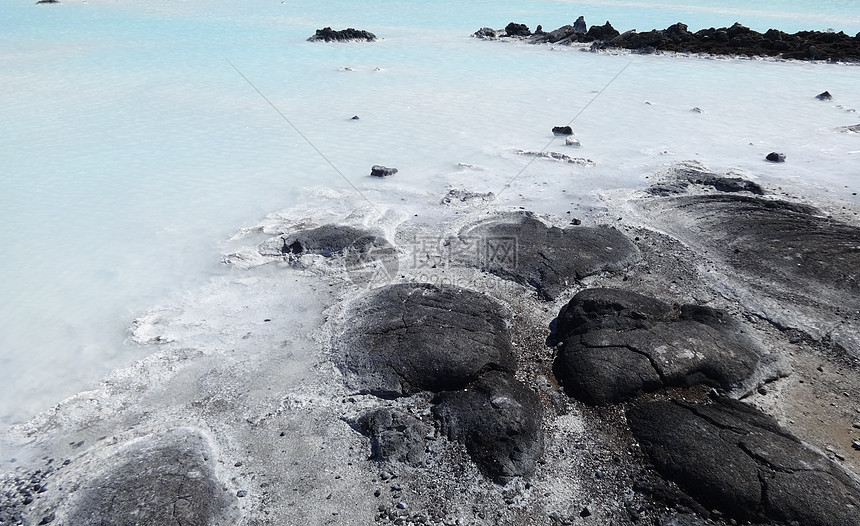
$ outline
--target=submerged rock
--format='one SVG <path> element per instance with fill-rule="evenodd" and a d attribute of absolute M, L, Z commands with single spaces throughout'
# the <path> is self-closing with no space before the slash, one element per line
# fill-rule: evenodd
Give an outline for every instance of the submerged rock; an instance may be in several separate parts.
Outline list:
<path fill-rule="evenodd" d="M 722 311 L 703 306 L 689 305 L 674 306 L 653 298 L 623 290 L 598 288 L 581 291 L 559 312 L 555 329 L 548 342 L 551 346 L 562 343 L 553 369 L 569 394 L 589 404 L 602 404 L 623 402 L 641 394 L 669 386 L 711 385 L 738 396 L 745 394 L 757 386 L 762 374 L 762 358 L 764 351 L 758 343 L 745 335 L 745 328 Z"/>
<path fill-rule="evenodd" d="M 475 462 L 486 475 L 500 482 L 504 482 L 511 477 L 532 475 L 543 450 L 542 417 L 542 406 L 538 397 L 532 390 L 506 373 L 495 371 L 483 376 L 464 390 L 443 393 L 438 396 L 434 411 L 440 420 L 443 432 L 451 439 L 464 443 Z"/>
<path fill-rule="evenodd" d="M 360 41 L 365 41 L 369 42 L 376 41 L 377 37 L 372 33 L 365 30 L 358 30 L 353 28 L 349 28 L 342 30 L 333 30 L 330 26 L 325 28 L 316 30 L 315 34 L 306 40 L 313 42 L 321 41 L 328 42 L 336 41 L 337 42 Z"/>
<path fill-rule="evenodd" d="M 772 418 L 741 402 L 721 399 L 711 404 L 698 404 L 679 401 L 658 401 L 635 406 L 627 412 L 630 428 L 660 474 L 673 482 L 707 509 L 715 509 L 735 520 L 769 521 L 814 526 L 855 525 L 860 504 L 860 487 L 846 472 L 823 456 L 813 451 L 780 427 Z"/>
<path fill-rule="evenodd" d="M 335 343 L 336 349 L 335 362 L 343 372 L 348 386 L 359 391 L 387 397 L 395 397 L 423 391 L 436 392 L 461 389 L 488 371 L 497 370 L 512 373 L 516 366 L 508 324 L 510 315 L 499 303 L 485 295 L 454 287 L 404 283 L 378 288 L 356 300 L 346 316 L 344 326 Z"/>
<path fill-rule="evenodd" d="M 70 499 L 67 516 L 60 512 L 65 519 L 57 522 L 63 524 L 177 524 L 207 526 L 235 524 L 239 520 L 235 497 L 230 492 L 222 491 L 223 483 L 216 478 L 214 454 L 207 438 L 197 429 L 179 428 L 155 435 L 150 435 L 128 443 L 114 456 L 105 461 Z"/>
<path fill-rule="evenodd" d="M 482 239 L 487 249 L 488 258 L 480 262 L 483 268 L 503 278 L 534 287 L 543 299 L 553 299 L 564 290 L 585 277 L 604 271 L 618 271 L 638 260 L 639 252 L 633 243 L 622 233 L 612 227 L 585 227 L 567 228 L 549 227 L 529 213 L 490 220 L 477 226 L 465 229 L 460 234 L 460 238 Z"/>
<path fill-rule="evenodd" d="M 541 158 L 583 166 L 596 166 L 597 163 L 590 159 L 579 157 L 573 157 L 563 153 L 548 151 L 538 151 L 518 150 L 517 153 L 524 155 L 529 155 Z"/>

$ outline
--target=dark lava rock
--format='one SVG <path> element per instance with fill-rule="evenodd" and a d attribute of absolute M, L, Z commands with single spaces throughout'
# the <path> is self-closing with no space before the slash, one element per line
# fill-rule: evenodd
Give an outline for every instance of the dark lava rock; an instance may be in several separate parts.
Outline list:
<path fill-rule="evenodd" d="M 587 32 L 586 37 L 595 40 L 607 41 L 619 36 L 620 34 L 617 30 L 613 28 L 608 20 L 603 26 L 591 26 Z"/>
<path fill-rule="evenodd" d="M 573 25 L 573 30 L 577 33 L 587 33 L 587 28 L 585 20 L 583 16 L 579 16 Z"/>
<path fill-rule="evenodd" d="M 74 493 L 68 504 L 70 509 L 63 524 L 104 524 L 123 525 L 146 524 L 174 524 L 206 526 L 235 524 L 239 521 L 235 498 L 232 493 L 222 490 L 223 485 L 215 475 L 214 453 L 207 438 L 199 431 L 187 428 L 179 428 L 130 442 L 122 448 L 102 471 L 93 473 L 93 477 Z"/>
<path fill-rule="evenodd" d="M 498 39 L 498 34 L 496 30 L 488 27 L 484 27 L 475 32 L 472 36 L 478 38 L 492 40 Z"/>
<path fill-rule="evenodd" d="M 337 340 L 335 361 L 346 376 L 347 385 L 360 391 L 388 397 L 407 395 L 425 390 L 434 392 L 461 389 L 484 373 L 493 370 L 513 372 L 516 366 L 508 327 L 509 315 L 500 304 L 485 295 L 454 287 L 403 283 L 378 288 L 360 298 L 351 306 L 343 329 Z"/>
<path fill-rule="evenodd" d="M 832 100 L 832 95 L 828 92 L 830 91 L 826 91 L 822 93 L 821 93 L 816 96 L 816 99 L 824 101 L 827 101 Z"/>
<path fill-rule="evenodd" d="M 505 31 L 507 36 L 518 37 L 526 37 L 531 36 L 531 32 L 529 28 L 524 24 L 520 24 L 512 22 L 505 27 Z"/>
<path fill-rule="evenodd" d="M 376 36 L 368 31 L 349 28 L 342 30 L 333 30 L 330 26 L 322 29 L 317 29 L 314 35 L 306 40 L 313 42 L 319 41 L 330 42 L 365 41 L 369 42 L 378 40 Z"/>
<path fill-rule="evenodd" d="M 424 464 L 425 458 L 425 438 L 432 428 L 414 416 L 391 409 L 384 408 L 371 411 L 362 415 L 358 422 L 359 428 L 363 433 L 371 438 L 372 458 L 378 461 L 387 461 L 404 463 L 416 467 Z"/>
<path fill-rule="evenodd" d="M 660 186 L 675 185 L 676 192 L 669 193 L 682 193 L 687 187 L 687 183 L 713 187 L 719 191 L 732 193 L 744 191 L 759 195 L 764 195 L 764 189 L 757 183 L 739 177 L 725 176 L 713 173 L 697 162 L 690 161 L 679 163 L 672 167 L 672 176 L 675 180 Z"/>
<path fill-rule="evenodd" d="M 398 172 L 398 168 L 391 168 L 380 165 L 373 165 L 371 171 L 371 176 L 378 177 L 386 177 L 394 175 Z"/>
<path fill-rule="evenodd" d="M 386 240 L 367 231 L 348 226 L 329 224 L 318 227 L 300 231 L 280 237 L 280 253 L 293 255 L 316 254 L 326 257 L 345 256 L 363 260 L 384 257 L 393 257 L 395 253 L 394 247 Z"/>
<path fill-rule="evenodd" d="M 785 162 L 786 157 L 784 153 L 771 152 L 766 156 L 766 160 L 772 162 Z"/>
<path fill-rule="evenodd" d="M 61 3 L 60 0 L 38 0 L 36 3 L 36 5 L 45 4 L 57 4 Z"/>
<path fill-rule="evenodd" d="M 571 127 L 569 126 L 556 126 L 552 128 L 552 130 L 553 134 L 558 135 L 572 135 L 573 131 Z"/>
<path fill-rule="evenodd" d="M 809 526 L 856 525 L 860 503 L 860 486 L 839 467 L 807 447 L 778 425 L 772 418 L 745 404 L 731 400 L 721 399 L 711 404 L 697 404 L 679 401 L 657 401 L 635 406 L 627 412 L 629 427 L 660 474 L 673 482 L 708 509 L 714 509 L 736 520 L 768 521 Z"/>
<path fill-rule="evenodd" d="M 503 278 L 534 287 L 542 298 L 551 300 L 578 280 L 603 271 L 618 271 L 638 260 L 639 252 L 635 245 L 621 232 L 611 227 L 584 227 L 568 228 L 548 227 L 531 213 L 525 213 L 492 220 L 465 230 L 460 234 L 460 238 L 475 240 L 482 246 L 484 258 L 478 262 L 480 267 Z"/>
<path fill-rule="evenodd" d="M 542 417 L 542 407 L 538 396 L 530 389 L 506 373 L 495 371 L 483 376 L 464 390 L 443 393 L 438 396 L 434 412 L 440 420 L 443 432 L 451 439 L 465 444 L 470 455 L 485 474 L 498 482 L 505 482 L 511 477 L 532 475 L 543 450 Z"/>
<path fill-rule="evenodd" d="M 756 387 L 758 371 L 763 351 L 757 343 L 745 335 L 745 328 L 722 311 L 703 306 L 689 305 L 673 306 L 659 300 L 624 290 L 598 288 L 582 290 L 559 313 L 554 330 L 548 341 L 549 345 L 562 344 L 554 366 L 555 373 L 569 394 L 589 404 L 618 403 L 665 386 L 709 385 L 740 395 Z"/>

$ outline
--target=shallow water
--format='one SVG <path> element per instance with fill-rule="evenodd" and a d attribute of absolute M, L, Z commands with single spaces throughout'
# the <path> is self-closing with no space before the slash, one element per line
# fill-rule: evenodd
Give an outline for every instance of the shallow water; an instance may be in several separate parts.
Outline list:
<path fill-rule="evenodd" d="M 686 3 L 681 7 L 635 1 L 551 2 L 283 2 L 75 2 L 45 7 L 15 0 L 0 13 L 1 115 L 0 265 L 0 423 L 15 423 L 94 383 L 107 372 L 152 352 L 124 342 L 130 322 L 150 307 L 190 297 L 213 276 L 230 272 L 218 263 L 230 235 L 274 210 L 367 206 L 345 177 L 379 208 L 421 214 L 452 185 L 499 193 L 502 206 L 523 206 L 555 214 L 596 204 L 595 191 L 644 185 L 649 174 L 670 162 L 694 158 L 718 170 L 743 169 L 762 179 L 858 204 L 856 174 L 860 136 L 834 132 L 835 127 L 860 123 L 857 66 L 681 57 L 591 54 L 577 49 L 477 41 L 468 36 L 474 29 L 516 21 L 551 29 L 572 21 L 582 13 L 590 24 L 610 20 L 617 29 L 663 27 L 682 19 L 693 29 L 741 22 L 754 28 L 860 30 L 860 9 L 851 2 L 757 2 Z M 314 45 L 303 40 L 325 25 L 368 29 L 384 39 L 372 44 Z M 597 161 L 591 168 L 528 159 L 514 151 L 546 148 Z M 577 117 L 572 124 L 584 147 L 576 151 L 553 139 L 550 129 Z M 367 177 L 373 163 L 399 167 L 400 174 L 384 182 Z M 285 122 L 227 62 L 237 66 L 301 133 Z M 789 163 L 774 165 L 761 160 L 774 149 L 787 154 Z M 827 89 L 835 96 L 832 102 L 818 102 L 813 96 Z"/>

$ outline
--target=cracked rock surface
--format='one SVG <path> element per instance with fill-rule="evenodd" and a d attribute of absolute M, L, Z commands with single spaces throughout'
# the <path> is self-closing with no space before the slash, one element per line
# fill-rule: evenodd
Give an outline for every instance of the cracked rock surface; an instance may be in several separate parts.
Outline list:
<path fill-rule="evenodd" d="M 338 339 L 335 361 L 345 375 L 348 386 L 359 391 L 385 397 L 397 397 L 423 391 L 459 390 L 488 371 L 497 370 L 512 373 L 516 366 L 508 327 L 510 315 L 502 305 L 485 295 L 454 287 L 403 283 L 378 288 L 358 299 L 347 315 L 349 325 Z"/>
<path fill-rule="evenodd" d="M 235 498 L 223 491 L 214 471 L 213 453 L 207 439 L 199 431 L 180 427 L 159 435 L 149 435 L 129 443 L 112 459 L 104 470 L 85 483 L 72 500 L 65 524 L 113 524 L 117 525 L 158 524 L 177 526 L 209 526 L 234 524 L 237 519 L 233 509 Z"/>
<path fill-rule="evenodd" d="M 738 520 L 772 521 L 813 526 L 857 524 L 860 488 L 857 481 L 832 462 L 810 449 L 782 428 L 770 417 L 738 401 L 719 399 L 715 403 L 701 404 L 678 401 L 658 401 L 632 407 L 627 414 L 631 429 L 659 473 L 678 484 L 680 488 L 709 509 L 716 509 Z"/>
<path fill-rule="evenodd" d="M 686 386 L 705 384 L 739 395 L 756 386 L 764 352 L 760 345 L 746 335 L 744 327 L 722 311 L 708 307 L 692 305 L 674 306 L 653 298 L 624 290 L 598 288 L 581 291 L 560 311 L 554 332 L 547 343 L 561 345 L 554 370 L 570 395 L 590 404 L 618 403 L 665 386 Z"/>
<path fill-rule="evenodd" d="M 464 231 L 460 236 L 484 239 L 490 252 L 484 263 L 486 269 L 500 277 L 534 287 L 543 299 L 552 300 L 576 281 L 604 271 L 618 271 L 638 260 L 639 252 L 633 243 L 621 232 L 611 227 L 584 227 L 580 226 L 565 228 L 549 227 L 528 212 L 520 215 L 493 220 Z M 504 241 L 508 242 L 505 246 L 515 246 L 515 253 L 506 252 L 502 253 L 497 250 Z"/>
<path fill-rule="evenodd" d="M 496 371 L 488 373 L 464 390 L 439 394 L 434 411 L 441 421 L 443 431 L 449 438 L 465 443 L 470 454 L 485 474 L 494 479 L 503 481 L 511 477 L 532 475 L 543 448 L 542 423 L 542 404 L 534 392 L 508 374 Z"/>

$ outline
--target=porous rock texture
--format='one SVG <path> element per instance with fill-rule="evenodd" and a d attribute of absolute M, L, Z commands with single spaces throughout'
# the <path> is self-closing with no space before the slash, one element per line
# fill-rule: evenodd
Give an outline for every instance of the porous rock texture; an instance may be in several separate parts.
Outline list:
<path fill-rule="evenodd" d="M 710 385 L 736 395 L 745 394 L 760 381 L 763 351 L 758 343 L 745 334 L 745 328 L 722 311 L 703 306 L 689 305 L 671 305 L 659 300 L 624 290 L 597 288 L 579 292 L 559 313 L 554 332 L 547 343 L 560 346 L 554 369 L 569 394 L 589 404 L 618 403 L 665 386 Z"/>
<path fill-rule="evenodd" d="M 619 271 L 637 260 L 640 254 L 634 244 L 622 233 L 614 228 L 605 226 L 560 228 L 547 226 L 530 212 L 494 219 L 463 230 L 460 234 L 461 238 L 479 239 L 486 247 L 488 255 L 482 262 L 483 268 L 502 278 L 534 287 L 543 299 L 552 300 L 578 280 L 605 271 Z"/>
<path fill-rule="evenodd" d="M 504 481 L 511 477 L 532 475 L 543 448 L 542 425 L 542 405 L 536 394 L 529 388 L 509 375 L 495 370 L 485 375 L 464 390 L 442 393 L 437 398 L 437 404 L 434 410 L 441 421 L 443 432 L 450 438 L 464 443 L 475 461 L 485 474 L 498 481 Z"/>
<path fill-rule="evenodd" d="M 108 524 L 117 525 L 160 524 L 172 526 L 198 526 L 233 525 L 237 519 L 235 511 L 235 496 L 222 490 L 222 485 L 215 475 L 213 453 L 208 441 L 201 432 L 190 428 L 177 428 L 160 434 L 146 436 L 126 444 L 107 464 L 101 472 L 95 473 L 75 494 L 68 504 L 68 514 L 59 514 L 64 524 Z"/>
<path fill-rule="evenodd" d="M 715 509 L 736 520 L 768 521 L 809 526 L 847 526 L 857 524 L 860 490 L 857 480 L 832 462 L 810 449 L 778 425 L 772 418 L 745 404 L 734 400 L 718 399 L 715 403 L 705 404 L 677 401 L 655 401 L 632 407 L 627 414 L 631 430 L 660 474 L 673 482 L 708 509 Z"/>
<path fill-rule="evenodd" d="M 358 299 L 347 316 L 350 323 L 339 336 L 334 360 L 343 372 L 348 386 L 359 391 L 385 397 L 394 397 L 413 394 L 420 391 L 436 392 L 461 389 L 485 373 L 494 370 L 512 373 L 516 367 L 508 324 L 510 315 L 501 304 L 487 296 L 464 289 L 423 284 L 403 283 L 378 288 Z"/>

